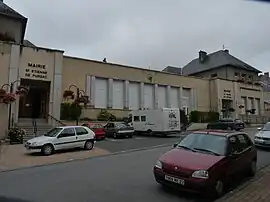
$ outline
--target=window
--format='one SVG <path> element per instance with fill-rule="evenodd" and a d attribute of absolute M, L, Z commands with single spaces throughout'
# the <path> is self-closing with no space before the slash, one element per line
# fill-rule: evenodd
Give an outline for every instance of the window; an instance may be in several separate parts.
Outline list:
<path fill-rule="evenodd" d="M 134 120 L 135 122 L 139 122 L 140 121 L 140 117 L 138 116 L 134 116 Z"/>
<path fill-rule="evenodd" d="M 84 135 L 88 134 L 88 131 L 85 129 L 81 127 L 77 127 L 76 129 L 75 127 L 76 134 L 79 135 Z"/>
<path fill-rule="evenodd" d="M 63 129 L 61 128 L 54 128 L 52 129 L 45 134 L 43 135 L 49 137 L 54 137 Z"/>
<path fill-rule="evenodd" d="M 211 78 L 217 77 L 217 73 L 213 74 L 211 74 Z"/>
<path fill-rule="evenodd" d="M 75 136 L 75 133 L 74 128 L 65 128 L 60 134 L 58 137 L 58 138 L 69 137 Z"/>
<path fill-rule="evenodd" d="M 241 147 L 240 147 L 238 138 L 235 136 L 233 136 L 229 138 L 229 154 L 231 154 L 240 153 L 241 151 Z"/>
<path fill-rule="evenodd" d="M 146 121 L 146 116 L 141 116 L 141 121 L 144 122 Z"/>
<path fill-rule="evenodd" d="M 242 151 L 246 149 L 250 146 L 248 141 L 246 137 L 244 136 L 246 135 L 241 134 L 236 136 L 238 137 L 239 140 L 239 143 Z"/>
<path fill-rule="evenodd" d="M 227 140 L 225 137 L 226 136 L 215 135 L 196 133 L 192 133 L 182 140 L 178 145 L 179 148 L 184 147 L 193 149 L 199 152 L 205 152 L 214 153 L 220 155 L 225 155 L 226 152 Z"/>

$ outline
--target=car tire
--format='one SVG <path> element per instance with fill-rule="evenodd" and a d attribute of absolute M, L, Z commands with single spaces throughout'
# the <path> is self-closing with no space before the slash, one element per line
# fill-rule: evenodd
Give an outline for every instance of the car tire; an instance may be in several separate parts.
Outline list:
<path fill-rule="evenodd" d="M 51 144 L 47 144 L 43 146 L 41 150 L 42 154 L 46 156 L 52 155 L 54 151 L 54 149 L 52 145 Z"/>
<path fill-rule="evenodd" d="M 251 177 L 255 176 L 257 169 L 257 162 L 258 161 L 254 160 L 250 163 L 248 170 L 248 175 Z"/>
<path fill-rule="evenodd" d="M 147 130 L 147 134 L 150 136 L 153 136 L 153 131 L 151 130 Z"/>
<path fill-rule="evenodd" d="M 217 199 L 223 196 L 224 194 L 224 184 L 222 180 L 217 180 L 214 185 L 212 190 L 214 191 L 210 193 L 209 193 L 211 198 L 216 199 Z"/>
<path fill-rule="evenodd" d="M 116 139 L 117 139 L 117 134 L 115 133 L 113 133 L 113 138 Z"/>
<path fill-rule="evenodd" d="M 128 138 L 132 138 L 133 136 L 133 134 L 129 134 L 128 137 Z"/>
<path fill-rule="evenodd" d="M 85 142 L 84 149 L 87 150 L 92 150 L 94 147 L 94 142 L 89 140 Z"/>

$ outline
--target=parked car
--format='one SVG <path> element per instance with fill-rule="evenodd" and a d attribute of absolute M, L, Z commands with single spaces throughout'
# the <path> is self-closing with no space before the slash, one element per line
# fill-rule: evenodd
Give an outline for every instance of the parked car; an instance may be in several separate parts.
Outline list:
<path fill-rule="evenodd" d="M 261 147 L 270 147 L 270 122 L 266 123 L 263 127 L 258 128 L 259 132 L 255 135 L 254 142 L 256 146 Z"/>
<path fill-rule="evenodd" d="M 231 184 L 236 177 L 240 176 L 244 173 L 254 176 L 256 172 L 257 155 L 257 151 L 252 141 L 246 133 L 242 132 L 226 131 L 219 130 L 215 131 L 207 130 L 194 132 L 187 136 L 179 143 L 174 144 L 173 149 L 162 155 L 156 163 L 153 170 L 156 181 L 165 186 L 170 186 L 177 187 L 185 191 L 189 191 L 197 193 L 202 193 L 208 196 L 220 197 Z"/>
<path fill-rule="evenodd" d="M 108 137 L 112 137 L 116 139 L 116 138 L 123 137 L 127 137 L 132 138 L 134 133 L 134 131 L 133 127 L 126 123 L 117 123 L 109 122 L 111 123 L 107 123 L 104 127 L 105 131 L 105 136 Z"/>
<path fill-rule="evenodd" d="M 245 127 L 244 123 L 241 120 L 237 119 L 221 119 L 218 121 L 213 123 L 209 123 L 207 126 L 207 129 L 212 129 L 229 130 L 236 130 L 238 131 L 244 129 Z"/>
<path fill-rule="evenodd" d="M 92 123 L 87 123 L 82 125 L 85 126 L 91 129 L 95 134 L 95 136 L 97 140 L 101 140 L 105 138 L 105 130 L 103 125 L 102 124 Z"/>
<path fill-rule="evenodd" d="M 29 140 L 25 143 L 25 147 L 29 150 L 41 150 L 41 152 L 45 155 L 50 155 L 54 153 L 54 151 L 65 149 L 77 148 L 81 147 L 87 150 L 92 150 L 96 141 L 95 140 L 95 136 L 94 132 L 87 127 L 81 126 L 65 126 L 63 127 L 57 127 L 52 129 L 45 134 L 39 137 L 36 137 Z"/>

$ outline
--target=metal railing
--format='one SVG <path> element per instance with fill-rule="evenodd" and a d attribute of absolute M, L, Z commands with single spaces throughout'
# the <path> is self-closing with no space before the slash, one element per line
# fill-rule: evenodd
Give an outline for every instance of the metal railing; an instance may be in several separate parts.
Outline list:
<path fill-rule="evenodd" d="M 47 118 L 52 120 L 56 122 L 57 123 L 62 126 L 66 126 L 66 124 L 64 124 L 64 123 L 53 116 L 51 114 L 47 113 Z"/>

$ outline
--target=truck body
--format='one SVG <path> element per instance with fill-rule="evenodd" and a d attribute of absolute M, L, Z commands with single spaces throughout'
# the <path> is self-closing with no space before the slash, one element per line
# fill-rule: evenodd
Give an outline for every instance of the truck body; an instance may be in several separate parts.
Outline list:
<path fill-rule="evenodd" d="M 135 133 L 139 134 L 142 133 L 146 133 L 150 135 L 157 133 L 162 134 L 167 134 L 171 133 L 180 132 L 180 112 L 179 108 L 162 108 L 158 109 L 152 109 L 138 110 L 134 110 L 131 112 L 132 120 L 132 124 L 134 128 Z"/>

